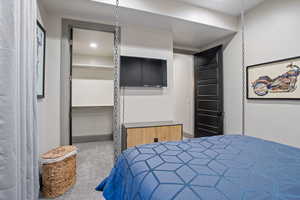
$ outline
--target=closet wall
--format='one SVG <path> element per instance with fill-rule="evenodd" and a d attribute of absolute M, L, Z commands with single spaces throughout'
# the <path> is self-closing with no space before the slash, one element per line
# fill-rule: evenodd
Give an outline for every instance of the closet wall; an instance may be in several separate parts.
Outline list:
<path fill-rule="evenodd" d="M 113 100 L 113 76 L 112 57 L 106 57 L 86 56 L 77 54 L 73 56 L 72 95 L 72 135 L 76 141 L 76 137 L 87 136 L 109 135 L 112 134 L 112 122 Z"/>
<path fill-rule="evenodd" d="M 174 56 L 174 66 L 173 64 L 174 72 L 174 99 L 175 103 L 174 110 L 175 111 L 174 116 L 175 121 L 183 123 L 183 130 L 185 134 L 194 135 L 194 55 L 188 55 L 175 53 Z"/>
<path fill-rule="evenodd" d="M 74 29 L 73 34 L 73 45 L 72 68 L 72 130 L 73 142 L 79 142 L 94 141 L 104 139 L 103 136 L 107 136 L 104 138 L 112 138 L 113 88 L 113 71 L 114 67 L 112 54 L 113 48 L 113 34 L 103 32 L 79 29 Z M 97 47 L 90 47 L 92 43 Z"/>

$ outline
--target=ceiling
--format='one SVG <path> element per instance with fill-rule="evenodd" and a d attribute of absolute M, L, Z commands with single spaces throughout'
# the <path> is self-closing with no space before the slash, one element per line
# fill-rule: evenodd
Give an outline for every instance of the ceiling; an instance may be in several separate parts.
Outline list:
<path fill-rule="evenodd" d="M 236 16 L 240 14 L 241 12 L 242 2 L 243 0 L 180 0 L 176 0 L 176 1 L 181 2 L 188 3 L 188 4 L 201 7 L 206 8 L 217 11 L 227 14 Z M 249 10 L 249 9 L 253 8 L 264 1 L 265 0 L 245 0 L 243 1 L 245 1 L 245 10 Z"/>
<path fill-rule="evenodd" d="M 120 11 L 120 22 L 122 26 L 139 26 L 156 29 L 170 31 L 173 33 L 174 46 L 190 49 L 199 49 L 215 41 L 236 33 L 235 31 L 227 30 L 215 27 L 175 18 L 132 9 L 122 7 Z M 95 22 L 110 24 L 114 24 L 115 19 L 114 16 L 114 6 L 108 4 L 93 2 L 90 0 L 38 0 L 43 3 L 43 5 L 47 13 L 58 15 L 68 18 L 77 19 L 89 19 Z M 218 10 L 233 14 L 239 13 L 239 5 L 235 2 L 239 2 L 241 0 L 175 0 L 178 1 L 183 1 L 187 3 L 204 7 L 211 9 Z M 100 48 L 96 51 L 93 52 L 87 48 L 81 47 L 77 51 L 84 49 L 84 52 L 106 55 L 112 52 L 104 51 Z M 247 2 L 247 8 L 251 8 L 264 0 L 245 0 Z M 105 41 L 99 41 L 100 44 L 105 45 Z"/>
<path fill-rule="evenodd" d="M 73 52 L 74 54 L 87 55 L 100 56 L 111 57 L 113 56 L 114 36 L 112 33 L 103 32 L 90 30 L 78 29 L 74 29 L 73 36 Z M 93 44 L 97 46 L 98 47 L 94 48 L 89 45 Z"/>

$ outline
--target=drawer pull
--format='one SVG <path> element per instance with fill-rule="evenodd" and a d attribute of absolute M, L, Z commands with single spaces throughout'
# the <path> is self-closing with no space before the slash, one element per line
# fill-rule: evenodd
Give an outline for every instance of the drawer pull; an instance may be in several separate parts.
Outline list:
<path fill-rule="evenodd" d="M 158 138 L 154 138 L 154 141 L 155 143 L 158 142 Z"/>

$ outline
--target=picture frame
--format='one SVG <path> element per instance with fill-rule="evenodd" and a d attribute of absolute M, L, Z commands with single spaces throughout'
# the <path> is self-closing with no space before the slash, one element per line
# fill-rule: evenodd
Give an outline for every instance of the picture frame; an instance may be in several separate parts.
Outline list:
<path fill-rule="evenodd" d="M 45 63 L 46 39 L 46 31 L 39 21 L 37 21 L 36 35 L 36 39 L 37 43 L 36 50 L 37 54 L 36 59 L 36 88 L 37 98 L 44 98 L 45 96 Z"/>
<path fill-rule="evenodd" d="M 279 60 L 248 66 L 246 71 L 246 75 L 247 99 L 264 100 L 300 100 L 300 57 L 293 57 L 290 58 Z"/>

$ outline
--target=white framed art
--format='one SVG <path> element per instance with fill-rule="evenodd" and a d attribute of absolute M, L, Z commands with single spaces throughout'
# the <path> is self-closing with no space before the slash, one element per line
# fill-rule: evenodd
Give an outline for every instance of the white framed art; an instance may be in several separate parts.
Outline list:
<path fill-rule="evenodd" d="M 44 98 L 45 96 L 45 60 L 46 40 L 46 32 L 45 30 L 39 21 L 37 21 L 36 38 L 37 36 L 37 47 L 36 68 L 36 87 L 37 97 L 40 98 Z"/>
<path fill-rule="evenodd" d="M 300 72 L 300 57 L 290 58 L 256 65 L 248 66 L 247 69 L 247 99 L 259 99 L 294 100 L 300 100 L 300 82 L 299 78 Z"/>

